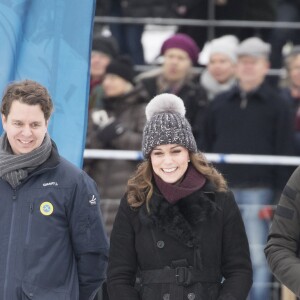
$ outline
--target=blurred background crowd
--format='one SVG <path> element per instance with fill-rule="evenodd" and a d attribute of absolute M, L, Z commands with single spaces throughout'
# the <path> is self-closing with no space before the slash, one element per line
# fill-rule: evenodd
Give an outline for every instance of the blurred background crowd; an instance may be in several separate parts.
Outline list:
<path fill-rule="evenodd" d="M 141 150 L 142 131 L 145 123 L 145 106 L 156 95 L 162 93 L 172 93 L 182 98 L 186 108 L 186 116 L 192 126 L 199 150 L 206 153 L 300 156 L 300 30 L 286 26 L 242 26 L 244 21 L 269 22 L 300 22 L 300 0 L 294 0 L 142 0 L 98 0 L 96 10 L 90 72 L 90 85 L 89 120 L 86 142 L 87 149 Z M 272 216 L 272 209 L 293 170 L 294 166 L 251 164 L 232 164 L 220 163 L 215 166 L 225 177 L 241 210 L 249 241 L 254 273 L 254 284 L 249 296 L 250 300 L 280 299 L 280 288 L 269 271 L 263 251 Z M 102 200 L 102 210 L 108 235 L 111 230 L 119 202 L 125 191 L 126 183 L 139 161 L 116 159 L 88 159 L 84 160 L 84 169 L 97 182 Z M 108 16 L 124 18 L 159 18 L 173 20 L 171 26 L 159 26 L 159 39 L 146 40 L 153 25 L 146 23 L 96 22 Z M 218 26 L 212 29 L 204 25 L 211 16 L 216 20 L 239 21 L 241 26 Z M 198 25 L 182 25 L 177 21 L 182 20 L 200 20 Z M 151 59 L 145 54 L 151 51 Z"/>

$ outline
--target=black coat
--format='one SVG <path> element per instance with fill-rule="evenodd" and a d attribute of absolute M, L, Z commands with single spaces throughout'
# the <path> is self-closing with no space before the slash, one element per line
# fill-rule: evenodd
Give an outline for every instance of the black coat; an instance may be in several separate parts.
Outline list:
<path fill-rule="evenodd" d="M 150 203 L 151 214 L 148 214 L 145 205 L 135 210 L 130 208 L 125 198 L 122 199 L 112 232 L 109 264 L 107 281 L 110 300 L 144 300 L 167 299 L 177 300 L 186 299 L 213 299 L 242 300 L 246 298 L 252 283 L 252 271 L 248 243 L 240 213 L 231 192 L 225 193 L 217 193 L 210 184 L 206 184 L 202 189 L 181 200 L 174 205 L 169 204 L 160 194 L 154 193 Z M 167 268 L 167 272 L 172 272 L 179 263 L 187 266 L 191 266 L 200 273 L 200 279 L 196 282 L 186 282 L 187 286 L 176 284 L 174 275 L 174 283 L 148 283 L 141 276 L 141 286 L 134 288 L 137 271 L 156 270 Z M 225 279 L 221 284 L 221 278 Z M 159 277 L 152 280 L 157 281 Z"/>

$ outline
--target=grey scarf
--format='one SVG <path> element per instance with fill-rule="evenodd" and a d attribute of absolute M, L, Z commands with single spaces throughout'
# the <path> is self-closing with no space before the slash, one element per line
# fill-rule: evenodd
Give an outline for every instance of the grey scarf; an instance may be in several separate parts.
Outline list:
<path fill-rule="evenodd" d="M 4 180 L 8 182 L 13 188 L 17 187 L 21 182 L 21 181 L 27 177 L 29 173 L 39 166 L 48 159 L 51 153 L 52 147 L 52 143 L 49 135 L 46 133 L 45 137 L 42 144 L 40 146 L 29 153 L 17 155 L 13 154 L 11 147 L 8 141 L 6 133 L 4 133 L 0 139 L 0 177 Z"/>

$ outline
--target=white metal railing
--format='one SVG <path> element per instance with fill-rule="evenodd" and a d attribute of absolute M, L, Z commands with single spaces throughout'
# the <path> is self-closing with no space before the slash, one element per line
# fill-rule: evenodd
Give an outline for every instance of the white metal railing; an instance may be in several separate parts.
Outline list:
<path fill-rule="evenodd" d="M 265 155 L 231 154 L 209 153 L 203 153 L 208 161 L 216 163 L 241 164 L 251 164 L 274 165 L 296 166 L 300 165 L 300 156 L 279 156 Z M 141 151 L 123 150 L 110 150 L 88 149 L 84 149 L 84 158 L 99 159 L 107 159 L 130 160 L 142 160 L 143 156 Z"/>
<path fill-rule="evenodd" d="M 163 25 L 181 25 L 190 26 L 211 27 L 209 26 L 218 27 L 237 27 L 266 28 L 278 28 L 282 29 L 286 28 L 291 29 L 300 29 L 300 22 L 288 22 L 270 21 L 266 21 L 228 20 L 206 20 L 179 18 L 150 18 L 128 17 L 106 16 L 94 16 L 94 23 L 103 23 L 107 24 L 111 23 L 132 24 L 140 24 Z"/>

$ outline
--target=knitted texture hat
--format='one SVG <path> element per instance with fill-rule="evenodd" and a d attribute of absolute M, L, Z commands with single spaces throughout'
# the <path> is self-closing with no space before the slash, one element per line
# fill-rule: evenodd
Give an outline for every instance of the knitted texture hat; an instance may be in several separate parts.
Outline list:
<path fill-rule="evenodd" d="M 161 48 L 161 55 L 164 55 L 165 51 L 172 48 L 177 48 L 187 52 L 192 62 L 195 64 L 198 62 L 198 58 L 200 50 L 199 49 L 195 41 L 189 36 L 185 34 L 176 34 L 171 37 L 164 41 L 164 42 Z"/>
<path fill-rule="evenodd" d="M 114 37 L 110 36 L 98 36 L 98 37 L 93 39 L 92 48 L 93 51 L 97 51 L 103 53 L 112 58 L 116 58 L 117 57 L 119 52 L 119 48 L 117 42 Z"/>
<path fill-rule="evenodd" d="M 133 65 L 129 57 L 127 56 L 120 56 L 119 58 L 115 59 L 112 60 L 108 65 L 106 69 L 106 74 L 113 74 L 117 75 L 127 81 L 133 83 L 134 81 L 134 72 Z"/>
<path fill-rule="evenodd" d="M 147 121 L 143 131 L 142 148 L 143 154 L 145 158 L 148 158 L 151 152 L 156 146 L 168 144 L 177 144 L 183 146 L 192 152 L 197 152 L 197 147 L 195 139 L 193 135 L 191 126 L 185 117 L 185 107 L 182 99 L 172 94 L 165 93 L 156 96 L 147 105 L 145 110 Z"/>

